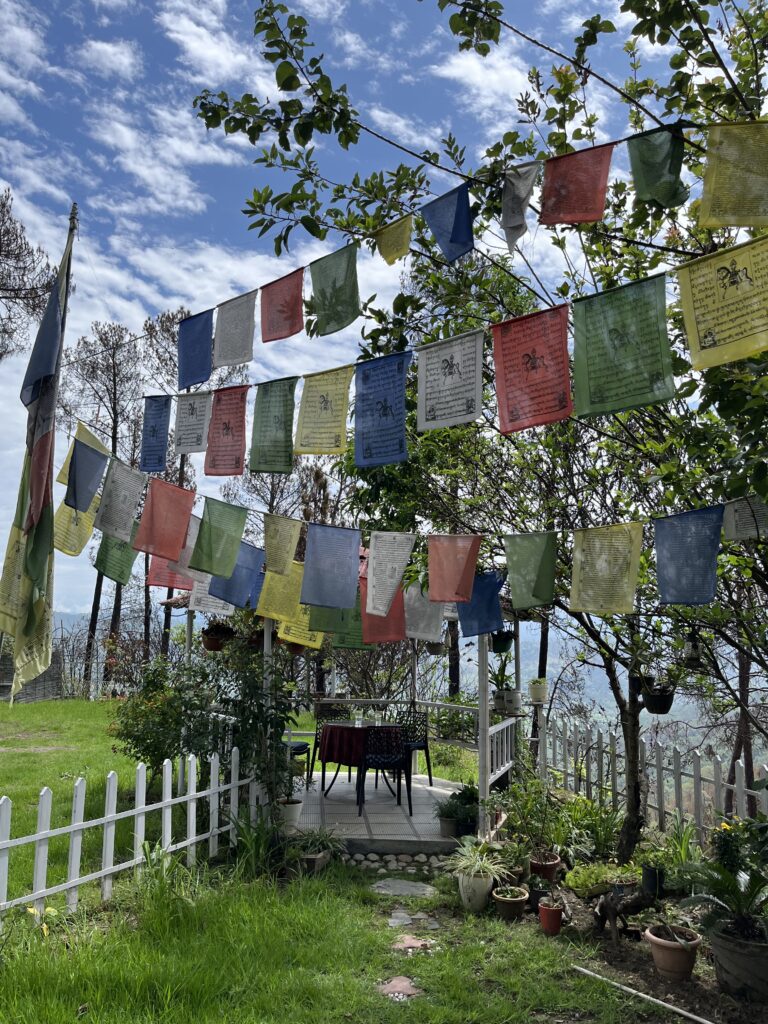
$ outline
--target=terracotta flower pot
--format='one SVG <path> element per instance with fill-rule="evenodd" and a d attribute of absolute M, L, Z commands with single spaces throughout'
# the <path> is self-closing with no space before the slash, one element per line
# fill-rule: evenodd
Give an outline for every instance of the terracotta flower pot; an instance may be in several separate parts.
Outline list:
<path fill-rule="evenodd" d="M 548 852 L 540 852 L 531 856 L 530 869 L 532 874 L 553 882 L 556 880 L 557 872 L 561 865 L 561 858 L 555 853 L 550 851 Z"/>
<path fill-rule="evenodd" d="M 685 941 L 686 945 L 657 933 L 664 929 L 661 925 L 653 925 L 645 931 L 643 937 L 650 945 L 655 968 L 662 977 L 670 981 L 681 982 L 688 980 L 692 973 L 701 936 L 687 928 L 672 926 L 672 931 Z"/>
<path fill-rule="evenodd" d="M 494 890 L 491 894 L 498 914 L 504 920 L 510 921 L 520 919 L 523 914 L 528 898 L 528 891 L 521 887 L 513 887 L 501 892 Z M 504 895 L 506 891 L 515 895 Z"/>
<path fill-rule="evenodd" d="M 544 933 L 551 936 L 555 936 L 559 934 L 562 926 L 563 907 L 548 907 L 540 902 L 538 908 L 539 920 Z"/>

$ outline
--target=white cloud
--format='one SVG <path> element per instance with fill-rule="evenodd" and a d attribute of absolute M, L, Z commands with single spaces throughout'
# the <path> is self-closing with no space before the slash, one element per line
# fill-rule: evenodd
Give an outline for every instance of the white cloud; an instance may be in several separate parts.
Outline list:
<path fill-rule="evenodd" d="M 24 123 L 26 119 L 23 109 L 16 99 L 6 93 L 0 92 L 0 122 L 5 123 Z"/>
<path fill-rule="evenodd" d="M 140 48 L 136 42 L 131 40 L 118 40 L 110 41 L 89 39 L 77 50 L 77 62 L 79 66 L 85 65 L 85 69 L 90 71 L 103 78 L 110 78 L 114 77 L 130 82 L 138 78 L 142 71 L 143 62 Z"/>
<path fill-rule="evenodd" d="M 408 118 L 379 105 L 367 108 L 366 112 L 375 126 L 383 133 L 399 142 L 420 152 L 426 148 L 436 148 L 449 129 L 445 124 L 429 125 L 414 117 Z"/>
<path fill-rule="evenodd" d="M 347 0 L 297 0 L 296 5 L 300 11 L 309 17 L 320 20 L 337 21 L 344 15 L 347 7 Z"/>
<path fill-rule="evenodd" d="M 0 57 L 6 61 L 23 77 L 41 68 L 44 62 L 46 52 L 45 35 L 46 21 L 40 12 L 33 7 L 19 0 L 0 0 L 0 23 L 2 27 L 0 34 Z"/>

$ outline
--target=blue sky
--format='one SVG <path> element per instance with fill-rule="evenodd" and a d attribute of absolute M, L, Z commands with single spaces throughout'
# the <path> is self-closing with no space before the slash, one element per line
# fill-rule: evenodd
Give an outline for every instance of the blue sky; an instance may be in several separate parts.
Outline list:
<path fill-rule="evenodd" d="M 290 254 L 278 260 L 268 239 L 257 239 L 241 209 L 263 173 L 251 165 L 255 152 L 246 140 L 207 132 L 191 106 L 202 87 L 275 96 L 271 68 L 260 60 L 252 34 L 253 4 L 239 0 L 42 0 L 0 0 L 0 183 L 12 186 L 16 214 L 55 262 L 61 255 L 71 201 L 80 204 L 80 236 L 74 251 L 75 292 L 71 299 L 66 339 L 72 344 L 96 320 L 115 320 L 138 332 L 145 317 L 184 303 L 195 312 L 275 278 L 339 246 L 338 238 L 320 242 L 297 235 Z M 485 61 L 472 53 L 460 53 L 435 0 L 298 0 L 290 6 L 307 15 L 331 77 L 346 84 L 364 122 L 414 148 L 438 147 L 441 136 L 451 129 L 477 160 L 485 144 L 518 119 L 514 99 L 525 87 L 530 64 L 546 67 L 549 59 L 508 35 Z M 257 348 L 250 372 L 252 381 L 328 368 L 355 359 L 360 322 L 322 342 L 297 339 Z M 0 467 L 5 484 L 0 495 L 0 545 L 4 551 L 14 506 L 24 438 L 25 416 L 17 395 L 26 359 L 19 357 L 2 364 L 0 394 L 6 429 Z M 545 0 L 533 9 L 510 3 L 507 14 L 523 28 L 568 51 L 579 24 L 594 11 L 616 17 L 616 2 Z M 342 180 L 409 159 L 370 138 L 345 154 L 323 138 L 317 154 L 328 176 Z M 78 612 L 89 606 L 94 578 L 85 554 L 76 560 L 57 554 L 57 609 Z M 402 267 L 388 268 L 380 258 L 362 255 L 359 266 L 361 294 L 386 302 L 395 292 Z M 544 231 L 532 224 L 523 246 L 546 278 L 557 276 L 557 256 Z M 606 139 L 626 134 L 626 115 L 601 88 L 590 92 Z M 623 78 L 622 31 L 603 44 L 606 64 Z M 219 484 L 197 472 L 200 492 L 216 494 Z M 66 452 L 66 437 L 58 437 L 56 467 Z"/>

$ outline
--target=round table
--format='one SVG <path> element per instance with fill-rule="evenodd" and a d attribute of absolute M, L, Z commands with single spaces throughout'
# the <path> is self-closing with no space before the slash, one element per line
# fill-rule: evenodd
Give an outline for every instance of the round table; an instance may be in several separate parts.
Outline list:
<path fill-rule="evenodd" d="M 359 768 L 363 762 L 367 729 L 378 729 L 401 730 L 401 726 L 391 723 L 376 725 L 372 723 L 365 723 L 361 726 L 357 726 L 352 722 L 328 722 L 323 725 L 320 742 L 320 758 L 322 769 L 322 784 L 325 795 L 329 792 L 338 774 L 338 768 L 331 783 L 326 790 L 324 786 L 325 776 L 325 763 L 330 762 L 353 768 Z"/>

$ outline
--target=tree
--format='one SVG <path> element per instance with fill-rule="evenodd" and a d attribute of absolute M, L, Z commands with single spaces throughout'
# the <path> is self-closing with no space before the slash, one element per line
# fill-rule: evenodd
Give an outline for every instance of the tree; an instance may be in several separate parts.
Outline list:
<path fill-rule="evenodd" d="M 0 194 L 0 362 L 25 347 L 30 322 L 42 316 L 54 276 L 54 269 L 50 266 L 46 253 L 39 247 L 34 247 L 29 243 L 24 226 L 13 216 L 13 200 L 10 188 L 5 188 Z"/>

